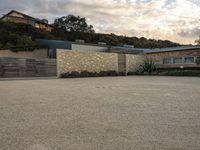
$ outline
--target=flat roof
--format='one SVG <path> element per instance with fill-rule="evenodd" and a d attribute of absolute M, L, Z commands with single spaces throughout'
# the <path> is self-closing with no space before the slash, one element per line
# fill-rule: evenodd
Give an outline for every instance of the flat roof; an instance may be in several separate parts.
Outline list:
<path fill-rule="evenodd" d="M 149 49 L 151 50 L 144 49 L 144 53 L 148 53 L 146 54 L 151 53 L 156 53 L 167 52 L 176 51 L 189 50 L 200 49 L 200 45 L 195 45 L 197 46 L 183 46 L 177 47 L 163 48 Z"/>
<path fill-rule="evenodd" d="M 195 45 L 197 46 L 183 46 L 177 47 L 161 48 L 150 49 L 142 48 L 131 48 L 116 46 L 114 46 L 110 49 L 114 51 L 114 50 L 124 53 L 122 52 L 127 53 L 145 53 L 143 54 L 156 53 L 169 52 L 178 51 L 189 50 L 200 49 L 200 45 Z"/>
<path fill-rule="evenodd" d="M 144 49 L 140 48 L 131 48 L 118 46 L 114 46 L 112 47 L 111 48 L 111 52 L 127 53 L 130 54 L 140 54 L 144 53 Z M 147 49 L 145 50 L 149 50 L 151 49 Z"/>
<path fill-rule="evenodd" d="M 70 43 L 79 45 L 92 46 L 105 47 L 111 47 L 109 45 L 97 44 L 91 43 L 87 43 L 75 42 L 67 41 L 65 42 L 70 42 Z"/>

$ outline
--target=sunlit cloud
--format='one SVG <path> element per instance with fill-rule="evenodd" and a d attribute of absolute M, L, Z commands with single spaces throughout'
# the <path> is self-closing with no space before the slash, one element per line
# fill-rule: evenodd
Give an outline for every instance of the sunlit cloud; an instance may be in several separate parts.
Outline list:
<path fill-rule="evenodd" d="M 193 44 L 200 34 L 200 0 L 59 0 L 55 1 L 51 0 L 14 0 L 0 0 L 0 14 L 7 13 L 10 9 L 15 9 L 36 17 L 49 19 L 52 23 L 55 18 L 70 14 L 80 15 L 81 16 L 86 17 L 89 23 L 90 24 L 94 25 L 96 32 L 107 33 L 113 33 L 121 35 L 143 37 L 158 39 L 170 40 L 181 43 L 188 44 Z"/>

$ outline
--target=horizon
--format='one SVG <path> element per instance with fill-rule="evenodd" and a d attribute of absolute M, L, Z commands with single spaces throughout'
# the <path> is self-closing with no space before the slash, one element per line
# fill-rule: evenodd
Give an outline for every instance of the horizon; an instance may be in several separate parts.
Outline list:
<path fill-rule="evenodd" d="M 117 35 L 120 35 L 132 37 L 142 37 L 159 40 L 167 40 L 175 42 L 182 44 L 194 44 L 194 41 L 199 38 L 200 32 L 200 1 L 196 0 L 112 0 L 108 1 L 104 0 L 100 1 L 94 0 L 87 0 L 83 1 L 79 0 L 57 0 L 59 1 L 45 0 L 41 1 L 39 0 L 31 1 L 19 0 L 13 3 L 11 0 L 0 0 L 1 3 L 0 10 L 1 15 L 7 13 L 12 10 L 16 10 L 36 18 L 44 19 L 48 19 L 52 23 L 57 18 L 71 14 L 76 15 L 87 18 L 87 23 L 93 25 L 96 33 L 113 33 Z M 46 3 L 46 6 L 41 4 Z"/>

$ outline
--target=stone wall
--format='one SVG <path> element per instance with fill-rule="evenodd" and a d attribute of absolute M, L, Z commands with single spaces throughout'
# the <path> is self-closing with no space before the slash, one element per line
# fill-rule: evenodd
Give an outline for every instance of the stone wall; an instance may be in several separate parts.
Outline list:
<path fill-rule="evenodd" d="M 29 58 L 40 59 L 47 58 L 48 54 L 48 50 L 46 49 L 38 49 L 40 50 L 29 51 L 25 51 L 13 52 L 9 50 L 0 50 L 0 57 L 8 57 L 23 58 Z"/>
<path fill-rule="evenodd" d="M 57 73 L 56 68 L 56 60 L 50 59 L 28 59 L 22 58 L 4 57 L 0 57 L 0 77 L 8 78 L 9 77 L 41 77 L 56 76 Z"/>
<path fill-rule="evenodd" d="M 81 52 L 62 50 L 58 50 L 57 53 L 57 68 L 58 76 L 59 76 L 64 73 L 75 71 L 79 72 L 84 71 L 93 72 L 110 71 L 118 71 L 118 66 L 117 62 L 118 58 L 118 54 L 109 53 L 93 52 Z"/>
<path fill-rule="evenodd" d="M 129 72 L 133 72 L 137 70 L 140 65 L 144 62 L 144 57 L 140 55 L 119 54 L 115 53 L 92 52 L 81 52 L 62 50 L 58 50 L 57 53 L 57 68 L 58 76 L 59 76 L 64 73 L 69 73 L 73 71 L 81 72 L 82 71 L 94 72 L 107 71 L 115 71 L 117 72 L 121 70 L 121 72 L 124 71 L 124 75 L 125 74 Z M 122 58 L 117 56 L 119 56 L 125 56 L 124 59 L 119 59 Z M 125 62 L 123 64 L 122 60 L 123 61 Z M 124 67 L 124 69 L 122 68 L 120 67 Z"/>
<path fill-rule="evenodd" d="M 143 55 L 134 55 L 126 54 L 126 73 L 130 72 L 134 72 L 138 70 L 141 64 L 143 64 L 145 60 L 145 56 Z"/>

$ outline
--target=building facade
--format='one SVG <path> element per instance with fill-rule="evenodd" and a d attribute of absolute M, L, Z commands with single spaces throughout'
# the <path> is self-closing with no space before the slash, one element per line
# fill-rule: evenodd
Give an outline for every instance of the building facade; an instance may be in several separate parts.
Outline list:
<path fill-rule="evenodd" d="M 159 69 L 160 68 L 171 68 L 188 67 L 200 67 L 199 63 L 198 62 L 200 58 L 200 46 L 185 46 L 187 47 L 182 47 L 170 48 L 153 50 L 146 52 L 146 54 L 147 58 L 153 60 Z"/>
<path fill-rule="evenodd" d="M 163 48 L 152 49 L 136 48 L 118 47 L 111 47 L 110 52 L 128 54 L 132 54 L 143 55 L 148 59 L 146 60 L 151 60 L 156 64 L 157 68 L 167 68 L 192 67 L 200 67 L 200 45 L 198 46 L 183 46 L 179 47 Z"/>
<path fill-rule="evenodd" d="M 79 42 L 62 41 L 54 40 L 38 39 L 36 39 L 36 43 L 43 46 L 48 47 L 49 51 L 48 49 L 49 57 L 52 58 L 56 58 L 57 56 L 57 49 L 61 49 L 77 51 L 81 52 L 109 52 L 109 47 L 108 45 L 96 44 L 87 43 Z"/>

